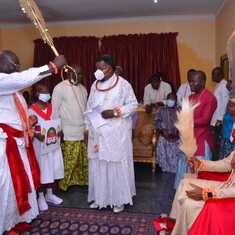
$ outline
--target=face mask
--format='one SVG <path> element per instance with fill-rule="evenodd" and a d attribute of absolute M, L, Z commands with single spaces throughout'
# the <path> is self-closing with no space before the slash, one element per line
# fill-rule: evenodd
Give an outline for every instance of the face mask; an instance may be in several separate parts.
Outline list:
<path fill-rule="evenodd" d="M 39 99 L 41 101 L 45 102 L 45 103 L 49 101 L 51 97 L 49 93 L 47 94 L 41 94 L 43 93 L 39 94 L 38 100 Z"/>
<path fill-rule="evenodd" d="M 175 100 L 171 100 L 169 99 L 167 100 L 166 101 L 166 105 L 171 108 L 175 106 Z"/>
<path fill-rule="evenodd" d="M 94 74 L 94 75 L 97 80 L 101 80 L 104 79 L 104 75 L 105 76 L 102 70 L 98 69 L 97 69 L 95 73 Z"/>

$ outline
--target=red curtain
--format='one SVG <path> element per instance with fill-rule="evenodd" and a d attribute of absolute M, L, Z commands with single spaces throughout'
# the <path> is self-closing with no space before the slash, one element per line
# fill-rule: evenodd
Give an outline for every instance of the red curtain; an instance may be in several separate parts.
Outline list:
<path fill-rule="evenodd" d="M 69 65 L 73 64 L 77 64 L 81 66 L 83 70 L 84 76 L 84 85 L 89 89 L 92 83 L 93 79 L 93 73 L 95 70 L 95 64 L 99 51 L 99 39 L 95 37 L 61 37 L 59 38 L 54 38 L 54 43 L 59 53 L 65 55 Z M 40 66 L 48 63 L 48 61 L 53 60 L 54 56 L 52 51 L 40 38 L 34 41 L 35 45 L 34 52 L 34 66 Z M 55 85 L 61 81 L 60 76 L 53 76 L 53 79 L 49 78 L 42 81 L 48 85 L 51 92 Z"/>
<path fill-rule="evenodd" d="M 93 73 L 95 69 L 95 61 L 98 54 L 108 54 L 112 55 L 116 64 L 124 67 L 125 78 L 129 80 L 133 87 L 138 99 L 142 101 L 145 85 L 149 84 L 149 77 L 156 72 L 161 72 L 165 75 L 164 79 L 172 84 L 173 88 L 177 89 L 180 83 L 180 79 L 177 46 L 177 33 L 164 33 L 160 34 L 147 34 L 123 35 L 103 37 L 101 41 L 101 47 L 99 51 L 99 39 L 95 37 L 66 37 L 54 38 L 54 43 L 60 54 L 65 54 L 69 64 L 77 64 L 81 65 L 84 71 L 85 77 L 84 85 L 89 89 L 93 80 Z M 39 66 L 47 63 L 54 58 L 54 56 L 51 50 L 41 39 L 35 40 L 34 59 L 34 65 Z M 42 82 L 47 84 L 51 91 L 56 84 L 62 80 L 58 75 L 55 79 L 47 79 Z"/>
<path fill-rule="evenodd" d="M 149 77 L 153 74 L 157 72 L 163 73 L 165 80 L 172 84 L 173 88 L 176 90 L 180 83 L 180 78 L 178 57 L 177 42 L 177 33 L 164 33 L 158 34 L 123 35 L 103 37 L 101 45 L 101 50 L 102 54 L 111 54 L 114 59 L 116 64 L 123 66 L 126 80 L 127 79 L 130 81 L 139 100 L 142 100 L 144 91 L 144 87 L 149 83 Z"/>

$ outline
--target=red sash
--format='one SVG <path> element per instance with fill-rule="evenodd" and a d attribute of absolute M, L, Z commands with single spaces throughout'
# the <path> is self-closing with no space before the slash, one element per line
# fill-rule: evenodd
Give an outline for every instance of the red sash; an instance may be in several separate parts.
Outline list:
<path fill-rule="evenodd" d="M 18 207 L 20 216 L 26 212 L 26 211 L 30 209 L 30 205 L 28 199 L 28 195 L 31 191 L 29 179 L 24 167 L 23 161 L 22 161 L 15 138 L 20 138 L 24 137 L 24 132 L 11 127 L 5 124 L 0 124 L 0 126 L 7 135 L 6 148 L 6 153 L 11 174 L 11 176 L 15 192 Z M 26 148 L 31 171 L 33 179 L 34 185 L 36 189 L 40 187 L 40 172 L 38 164 L 35 155 L 31 139 L 30 139 L 29 143 L 29 147 Z"/>
<path fill-rule="evenodd" d="M 52 110 L 52 106 L 49 102 L 47 106 L 47 111 L 46 113 L 42 111 L 38 104 L 37 103 L 33 103 L 35 104 L 32 104 L 30 108 L 36 112 L 39 116 L 45 120 L 50 120 L 51 118 Z"/>

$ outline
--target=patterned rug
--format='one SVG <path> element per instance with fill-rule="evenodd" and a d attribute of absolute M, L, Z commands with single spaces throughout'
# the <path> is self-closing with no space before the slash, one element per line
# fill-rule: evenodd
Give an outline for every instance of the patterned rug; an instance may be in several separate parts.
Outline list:
<path fill-rule="evenodd" d="M 124 212 L 119 214 L 115 214 L 110 211 L 102 210 L 81 209 L 61 208 L 57 208 L 51 207 L 48 211 L 41 214 L 38 218 L 33 221 L 30 231 L 25 232 L 21 235 L 49 235 L 53 234 L 58 235 L 101 235 L 99 234 L 106 235 L 152 235 L 156 234 L 153 227 L 152 222 L 156 216 L 150 214 L 132 213 Z"/>

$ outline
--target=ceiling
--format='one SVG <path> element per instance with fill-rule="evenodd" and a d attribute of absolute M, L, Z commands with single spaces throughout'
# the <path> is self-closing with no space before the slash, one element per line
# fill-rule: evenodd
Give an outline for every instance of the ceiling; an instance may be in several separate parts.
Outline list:
<path fill-rule="evenodd" d="M 216 14 L 225 0 L 158 0 L 158 3 L 154 3 L 153 0 L 36 0 L 46 20 L 51 22 L 66 21 L 91 20 L 100 19 L 107 19 L 120 18 L 133 17 L 156 16 L 185 15 L 207 15 Z M 25 23 L 29 20 L 22 14 L 17 0 L 0 0 L 1 7 L 0 8 L 0 23 Z"/>

